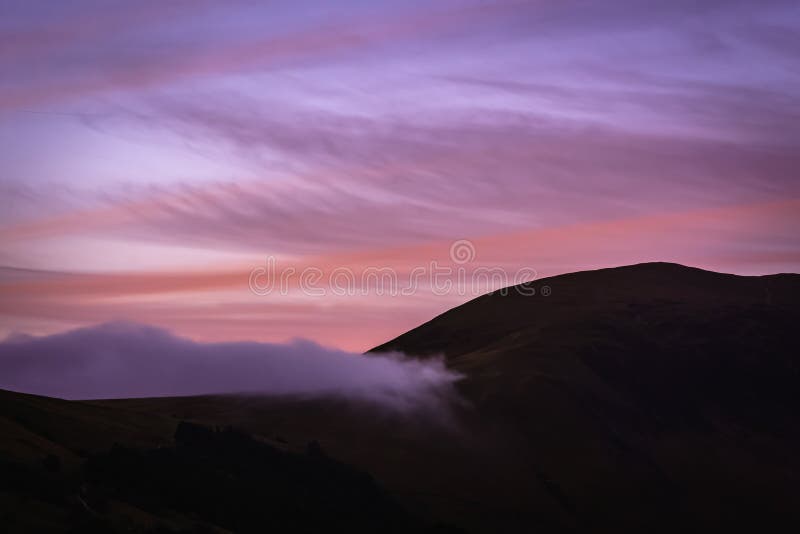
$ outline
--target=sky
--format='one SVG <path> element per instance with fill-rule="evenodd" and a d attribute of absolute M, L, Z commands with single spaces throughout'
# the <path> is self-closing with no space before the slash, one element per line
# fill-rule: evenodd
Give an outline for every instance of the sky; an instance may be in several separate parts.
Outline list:
<path fill-rule="evenodd" d="M 375 346 L 491 288 L 567 272 L 650 261 L 669 261 L 745 275 L 800 271 L 800 3 L 787 0 L 624 0 L 256 2 L 252 0 L 140 1 L 73 0 L 61 2 L 0 0 L 0 337 L 20 332 L 42 336 L 111 321 L 145 322 L 194 341 L 284 343 L 297 337 L 356 353 Z M 387 271 L 399 282 L 385 288 Z"/>

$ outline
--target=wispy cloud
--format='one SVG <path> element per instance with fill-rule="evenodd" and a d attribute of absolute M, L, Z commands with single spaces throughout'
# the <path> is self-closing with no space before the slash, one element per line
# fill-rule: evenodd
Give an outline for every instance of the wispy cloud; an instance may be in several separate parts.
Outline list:
<path fill-rule="evenodd" d="M 265 257 L 254 258 L 253 263 L 218 268 L 195 266 L 190 270 L 106 273 L 69 273 L 0 269 L 0 323 L 43 333 L 115 319 L 152 322 L 201 340 L 249 339 L 279 342 L 299 333 L 319 341 L 353 350 L 365 350 L 419 324 L 474 295 L 472 287 L 461 288 L 455 271 L 451 271 L 452 291 L 436 294 L 423 278 L 413 291 L 384 294 L 359 286 L 355 293 L 337 297 L 331 286 L 331 274 L 338 268 L 361 274 L 370 268 L 390 268 L 405 289 L 416 268 L 429 268 L 430 261 L 447 268 L 455 267 L 448 255 L 451 242 L 437 240 L 400 246 L 386 246 L 349 252 L 344 250 L 283 259 L 277 263 L 275 273 L 291 268 L 296 275 L 288 279 L 286 295 L 278 291 L 261 296 L 250 291 L 250 273 L 264 266 Z M 533 268 L 538 278 L 571 271 L 650 261 L 673 261 L 721 271 L 755 274 L 790 271 L 800 262 L 798 238 L 794 230 L 800 222 L 799 200 L 749 204 L 571 224 L 540 229 L 501 233 L 474 238 L 475 259 L 459 266 L 469 276 L 483 268 L 499 268 L 509 274 L 509 283 L 520 266 Z M 310 267 L 323 273 L 313 287 L 324 295 L 301 291 L 298 274 Z"/>
<path fill-rule="evenodd" d="M 249 250 L 259 253 L 308 253 L 312 251 L 367 248 L 559 226 L 566 224 L 639 216 L 648 213 L 755 202 L 800 195 L 794 173 L 800 161 L 791 136 L 757 145 L 727 140 L 628 131 L 604 125 L 558 121 L 534 115 L 489 112 L 472 115 L 442 116 L 431 121 L 375 120 L 319 113 L 307 115 L 222 112 L 223 107 L 196 109 L 181 106 L 162 115 L 179 129 L 205 138 L 207 143 L 230 143 L 247 154 L 280 153 L 282 159 L 301 162 L 303 168 L 273 179 L 253 178 L 235 183 L 152 188 L 112 195 L 100 207 L 8 225 L 0 233 L 7 241 L 80 233 L 101 234 Z M 775 122 L 790 119 L 791 112 Z"/>
<path fill-rule="evenodd" d="M 799 7 L 789 0 L 698 1 L 447 1 L 422 4 L 336 2 L 145 2 L 113 4 L 88 0 L 47 7 L 28 2 L 5 2 L 0 9 L 0 168 L 0 264 L 40 271 L 0 280 L 0 332 L 22 326 L 43 333 L 113 318 L 154 321 L 196 338 L 282 340 L 298 333 L 352 348 L 366 348 L 458 302 L 417 296 L 388 305 L 383 299 L 251 302 L 247 272 L 270 254 L 297 267 L 388 266 L 402 273 L 445 253 L 452 240 L 468 238 L 478 245 L 477 265 L 534 266 L 541 275 L 647 260 L 669 260 L 744 273 L 796 270 L 800 155 L 798 45 Z M 354 334 L 347 321 L 371 325 Z"/>

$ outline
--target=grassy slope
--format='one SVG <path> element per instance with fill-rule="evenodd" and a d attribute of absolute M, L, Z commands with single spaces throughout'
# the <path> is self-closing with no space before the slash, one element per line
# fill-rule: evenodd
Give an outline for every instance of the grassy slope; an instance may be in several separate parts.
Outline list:
<path fill-rule="evenodd" d="M 747 277 L 719 274 L 672 264 L 646 264 L 564 275 L 530 284 L 538 295 L 525 297 L 514 291 L 483 296 L 450 311 L 374 350 L 398 350 L 415 355 L 445 354 L 449 366 L 467 374 L 461 389 L 483 415 L 516 430 L 521 441 L 519 472 L 542 475 L 543 483 L 555 483 L 581 525 L 619 525 L 621 517 L 636 525 L 662 521 L 666 517 L 687 517 L 717 526 L 772 514 L 799 520 L 790 507 L 800 504 L 796 488 L 800 478 L 800 464 L 792 451 L 800 442 L 800 426 L 796 415 L 800 406 L 800 343 L 797 334 L 800 275 Z M 550 286 L 550 296 L 542 296 L 542 286 Z"/>
<path fill-rule="evenodd" d="M 314 433 L 306 427 L 289 442 L 282 438 L 258 436 L 254 439 L 239 433 L 204 431 L 195 440 L 176 448 L 173 436 L 182 416 L 230 425 L 237 419 L 229 414 L 219 419 L 194 417 L 183 406 L 210 406 L 209 412 L 242 401 L 236 397 L 181 398 L 95 402 L 68 401 L 0 390 L 0 524 L 5 532 L 117 532 L 190 531 L 202 526 L 205 532 L 218 532 L 220 526 L 241 525 L 244 532 L 260 531 L 259 525 L 287 532 L 319 531 L 313 521 L 338 525 L 352 532 L 374 531 L 369 525 L 377 524 L 380 531 L 402 532 L 387 527 L 407 523 L 417 530 L 429 524 L 405 513 L 361 472 L 324 455 L 322 460 L 308 445 Z M 180 413 L 178 418 L 151 408 L 166 405 Z M 278 398 L 267 402 L 282 412 Z M 305 424 L 313 427 L 316 423 L 306 418 Z"/>
<path fill-rule="evenodd" d="M 163 417 L 95 405 L 0 390 L 0 428 L 3 438 L 0 442 L 0 450 L 5 458 L 26 460 L 41 457 L 51 453 L 57 454 L 67 460 L 74 459 L 80 455 L 110 448 L 115 442 L 144 446 L 153 446 L 170 441 L 175 428 L 175 422 Z"/>
<path fill-rule="evenodd" d="M 74 489 L 84 457 L 110 448 L 115 443 L 122 443 L 143 447 L 155 447 L 171 441 L 176 422 L 160 416 L 8 391 L 0 390 L 0 467 L 3 479 L 0 484 L 0 522 L 5 532 L 69 532 L 70 525 L 75 525 L 75 510 L 81 510 L 82 506 Z M 110 505 L 121 529 L 126 530 L 133 525 L 152 525 L 163 520 L 120 502 Z M 50 472 L 42 461 L 49 456 L 57 457 L 60 464 L 57 472 Z M 168 524 L 180 526 L 187 522 L 168 520 Z M 12 469 L 19 473 L 16 478 L 10 473 Z"/>
<path fill-rule="evenodd" d="M 166 398 L 101 401 L 102 405 L 165 415 L 203 423 L 219 425 L 231 424 L 293 450 L 301 449 L 311 439 L 318 440 L 333 457 L 361 468 L 374 475 L 394 497 L 415 513 L 430 520 L 441 520 L 464 527 L 473 527 L 482 532 L 501 531 L 504 524 L 513 530 L 519 523 L 518 513 L 531 512 L 525 523 L 549 527 L 555 521 L 565 520 L 558 504 L 552 501 L 543 489 L 536 487 L 534 499 L 520 495 L 514 485 L 509 485 L 502 474 L 514 469 L 501 448 L 508 446 L 493 429 L 495 425 L 483 421 L 470 409 L 460 410 L 452 416 L 459 422 L 455 425 L 415 414 L 406 415 L 336 398 L 314 399 L 240 396 Z"/>

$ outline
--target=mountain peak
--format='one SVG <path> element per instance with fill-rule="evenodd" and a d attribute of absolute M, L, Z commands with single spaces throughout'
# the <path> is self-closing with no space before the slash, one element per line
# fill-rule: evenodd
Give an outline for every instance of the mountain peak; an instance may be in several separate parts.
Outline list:
<path fill-rule="evenodd" d="M 426 323 L 371 351 L 397 350 L 411 354 L 456 353 L 493 345 L 510 336 L 519 336 L 519 332 L 551 327 L 579 332 L 585 324 L 617 320 L 619 325 L 629 324 L 632 316 L 641 316 L 644 312 L 655 315 L 679 312 L 691 318 L 699 311 L 742 309 L 755 306 L 786 308 L 792 306 L 800 295 L 800 275 L 742 276 L 711 271 L 669 262 L 651 262 L 632 265 L 575 272 L 536 280 L 489 293 L 443 313 Z"/>

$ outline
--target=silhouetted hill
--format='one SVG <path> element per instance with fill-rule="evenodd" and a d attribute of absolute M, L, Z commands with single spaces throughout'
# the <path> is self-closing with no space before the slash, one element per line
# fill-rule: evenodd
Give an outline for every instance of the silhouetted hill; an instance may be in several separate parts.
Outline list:
<path fill-rule="evenodd" d="M 800 340 L 797 333 L 800 274 L 743 277 L 660 263 L 568 274 L 524 284 L 529 294 L 496 291 L 458 307 L 374 350 L 400 350 L 417 357 L 445 356 L 448 366 L 465 375 L 457 385 L 466 402 L 455 407 L 452 421 L 443 421 L 424 413 L 397 414 L 341 398 L 213 396 L 70 402 L 0 391 L 0 450 L 19 475 L 0 492 L 0 521 L 33 517 L 39 530 L 105 514 L 115 519 L 114 528 L 131 524 L 176 529 L 223 527 L 242 531 L 229 507 L 242 505 L 241 515 L 264 523 L 256 504 L 269 501 L 291 511 L 296 503 L 315 503 L 335 486 L 354 481 L 337 522 L 356 512 L 345 503 L 374 500 L 381 513 L 351 523 L 362 526 L 376 518 L 404 528 L 414 519 L 391 504 L 394 500 L 430 525 L 440 519 L 474 532 L 570 532 L 795 531 L 800 527 L 800 421 Z M 179 420 L 239 428 L 258 438 L 185 426 L 196 438 L 189 449 L 173 441 L 172 432 Z M 337 467 L 314 468 L 306 445 L 315 439 L 330 456 L 348 464 L 340 481 Z M 244 497 L 217 501 L 213 487 L 224 487 L 233 480 Z M 305 500 L 292 480 L 311 480 L 320 491 Z M 273 472 L 278 485 L 256 490 L 254 483 Z M 95 489 L 76 500 L 81 481 Z M 368 483 L 363 472 L 374 474 L 377 484 Z M 38 496 L 36 488 L 56 488 Z M 279 512 L 272 524 L 282 525 Z"/>
<path fill-rule="evenodd" d="M 112 401 L 108 405 L 223 424 L 229 422 L 263 435 L 282 435 L 294 443 L 316 435 L 335 456 L 373 472 L 390 491 L 412 507 L 477 532 L 550 532 L 557 531 L 624 532 L 764 528 L 784 523 L 798 525 L 800 464 L 794 451 L 799 447 L 797 298 L 800 294 L 800 276 L 791 274 L 748 278 L 661 263 L 568 274 L 526 284 L 534 295 L 498 291 L 462 305 L 374 350 L 399 350 L 421 357 L 443 354 L 449 366 L 465 375 L 458 387 L 469 404 L 457 409 L 455 430 L 438 427 L 418 416 L 403 418 L 369 410 L 340 400 L 242 397 L 206 397 Z"/>
<path fill-rule="evenodd" d="M 553 277 L 476 298 L 373 350 L 398 350 L 416 356 L 445 355 L 448 366 L 467 375 L 459 387 L 483 417 L 512 430 L 517 439 L 516 471 L 558 489 L 553 498 L 563 503 L 575 526 L 612 530 L 627 527 L 652 529 L 668 520 L 679 526 L 718 528 L 798 519 L 800 463 L 793 452 L 800 442 L 800 337 L 797 332 L 800 316 L 800 274 L 745 277 L 711 272 L 669 263 L 651 263 Z M 527 296 L 517 289 L 536 291 Z"/>

